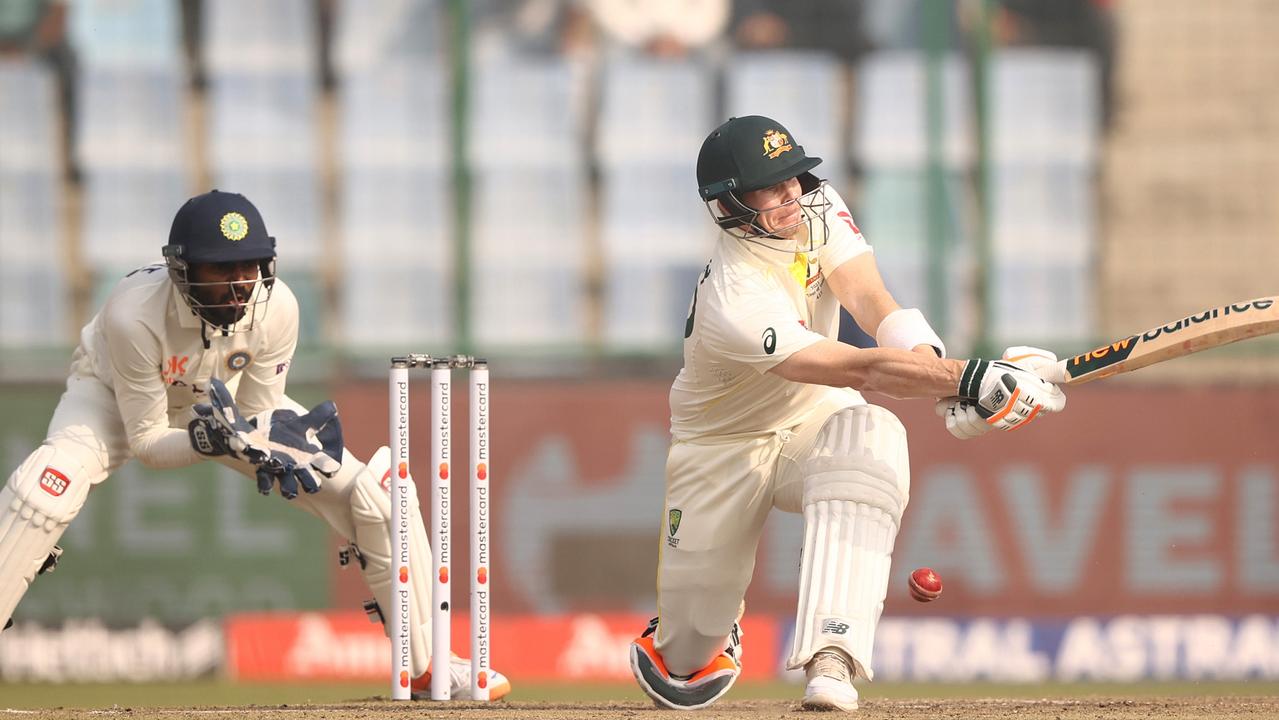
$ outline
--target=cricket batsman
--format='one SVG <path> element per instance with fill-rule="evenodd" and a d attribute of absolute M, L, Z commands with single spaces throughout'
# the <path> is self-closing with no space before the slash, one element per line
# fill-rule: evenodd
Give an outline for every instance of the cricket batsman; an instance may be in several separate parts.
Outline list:
<path fill-rule="evenodd" d="M 350 542 L 343 556 L 356 560 L 375 599 L 365 604 L 371 617 L 382 621 L 381 608 L 390 608 L 391 576 L 390 497 L 382 481 L 389 476 L 390 452 L 383 446 L 367 466 L 344 449 L 336 406 L 328 401 L 307 412 L 285 394 L 285 382 L 297 343 L 299 310 L 295 296 L 276 274 L 276 243 L 255 206 L 242 195 L 215 190 L 188 200 L 175 215 L 161 263 L 141 267 L 122 279 L 81 334 L 65 390 L 53 415 L 45 441 L 10 475 L 0 494 L 0 621 L 10 626 L 13 611 L 36 575 L 52 570 L 62 552 L 56 543 L 85 503 L 91 489 L 132 457 L 151 468 L 178 468 L 210 458 L 256 480 L 259 491 L 268 495 L 274 487 L 293 504 L 317 516 Z M 411 608 L 413 689 L 429 689 L 430 624 L 430 550 L 415 497 L 411 510 L 412 604 Z M 470 662 L 454 656 L 448 668 L 453 698 L 470 698 Z M 508 679 L 494 671 L 489 694 L 494 700 L 510 692 Z"/>
<path fill-rule="evenodd" d="M 902 309 L 885 288 L 870 248 L 838 193 L 811 172 L 822 160 L 809 156 L 786 128 L 765 116 L 732 117 L 708 135 L 695 168 L 700 195 L 721 232 L 712 257 L 697 280 L 684 329 L 684 364 L 671 389 L 672 439 L 668 455 L 658 571 L 658 615 L 630 646 L 630 665 L 640 686 L 658 705 L 675 709 L 705 708 L 726 693 L 742 670 L 740 619 L 763 523 L 771 508 L 802 514 L 805 527 L 794 640 L 786 666 L 806 672 L 805 710 L 855 710 L 859 704 L 853 677 L 872 678 L 872 641 L 885 599 L 894 542 L 910 492 L 906 429 L 891 412 L 865 402 L 859 390 L 934 401 L 955 437 L 974 437 L 992 429 L 1015 430 L 1041 415 L 1064 409 L 1064 393 L 1032 372 L 1035 364 L 1056 361 L 1048 352 L 1025 347 L 1007 352 L 1032 356 L 1019 362 L 947 359 L 943 342 L 917 309 Z M 840 306 L 877 340 L 878 348 L 860 349 L 837 341 Z"/>

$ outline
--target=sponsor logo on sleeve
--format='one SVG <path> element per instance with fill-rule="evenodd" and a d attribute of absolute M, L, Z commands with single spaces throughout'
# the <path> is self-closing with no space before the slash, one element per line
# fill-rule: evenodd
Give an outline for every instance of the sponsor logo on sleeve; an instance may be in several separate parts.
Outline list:
<path fill-rule="evenodd" d="M 275 368 L 275 374 L 278 375 L 283 373 L 290 367 L 291 363 L 291 359 L 284 362 L 277 364 Z"/>
<path fill-rule="evenodd" d="M 773 327 L 769 327 L 764 332 L 762 337 L 763 341 L 763 349 L 765 354 L 769 355 L 773 354 L 776 348 L 777 336 L 775 329 Z"/>
<path fill-rule="evenodd" d="M 70 483 L 69 479 L 62 473 L 50 466 L 47 466 L 42 473 L 40 481 L 40 487 L 49 494 L 55 497 L 59 497 L 64 494 Z"/>
<path fill-rule="evenodd" d="M 174 355 L 170 356 L 166 364 L 162 365 L 161 370 L 162 380 L 167 384 L 176 384 L 178 378 L 183 377 L 187 371 L 187 364 L 189 361 L 189 356 L 178 356 Z"/>
<path fill-rule="evenodd" d="M 860 231 L 858 227 L 854 222 L 851 215 L 848 211 L 839 211 L 837 215 L 854 233 L 860 235 Z"/>

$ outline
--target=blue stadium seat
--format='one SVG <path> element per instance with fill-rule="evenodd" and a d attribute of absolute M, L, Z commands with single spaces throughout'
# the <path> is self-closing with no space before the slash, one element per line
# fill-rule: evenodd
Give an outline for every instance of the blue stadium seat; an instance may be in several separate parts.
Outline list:
<path fill-rule="evenodd" d="M 917 52 L 883 51 L 868 54 L 859 66 L 851 145 L 854 158 L 865 168 L 920 169 L 925 164 L 927 147 L 926 68 L 924 56 Z M 942 143 L 944 164 L 950 168 L 969 168 L 976 158 L 972 139 L 970 97 L 965 63 L 958 55 L 948 55 L 942 60 L 943 114 Z"/>
<path fill-rule="evenodd" d="M 25 60 L 0 60 L 0 347 L 58 346 L 67 343 L 74 337 L 70 326 L 66 259 L 63 252 L 64 233 L 55 85 L 47 67 Z"/>
<path fill-rule="evenodd" d="M 780 122 L 799 138 L 807 154 L 823 158 L 829 164 L 822 169 L 828 173 L 847 157 L 847 142 L 842 121 L 845 107 L 844 66 L 834 55 L 816 52 L 774 51 L 738 53 L 726 68 L 726 116 L 764 115 Z"/>
<path fill-rule="evenodd" d="M 191 193 L 185 173 L 176 169 L 161 169 L 109 166 L 93 169 L 86 173 L 84 188 L 84 209 L 81 233 L 84 260 L 103 282 L 115 283 L 117 272 L 160 260 L 162 246 L 166 243 L 173 215 Z"/>
<path fill-rule="evenodd" d="M 77 125 L 77 149 L 81 164 L 89 171 L 95 168 L 162 168 L 185 172 L 188 153 L 186 146 L 183 77 L 172 68 L 99 68 L 87 68 L 80 74 L 77 85 L 79 121 Z"/>
<path fill-rule="evenodd" d="M 401 168 L 349 168 L 344 172 L 339 231 L 342 252 L 336 342 L 353 350 L 424 348 L 448 349 L 454 334 L 453 229 L 453 201 L 447 175 L 435 167 Z"/>
<path fill-rule="evenodd" d="M 343 169 L 386 168 L 448 168 L 452 161 L 452 136 L 448 70 L 437 62 L 397 61 L 348 75 L 340 87 L 339 98 L 338 158 Z"/>
<path fill-rule="evenodd" d="M 215 174 L 227 169 L 314 168 L 316 163 L 315 97 L 316 89 L 313 76 L 303 73 L 230 73 L 211 77 L 209 91 L 209 150 Z"/>
<path fill-rule="evenodd" d="M 0 64 L 0 173 L 13 172 L 29 172 L 52 173 L 59 172 L 58 147 L 58 129 L 59 125 L 54 78 L 47 66 L 28 59 L 1 59 Z"/>
<path fill-rule="evenodd" d="M 602 229 L 605 293 L 603 332 L 607 345 L 614 350 L 665 351 L 677 349 L 682 339 L 683 327 L 698 272 L 703 268 L 712 251 L 717 231 L 697 193 L 695 179 L 687 163 L 663 166 L 613 167 L 603 176 L 602 201 Z"/>
<path fill-rule="evenodd" d="M 1008 49 L 993 54 L 991 66 L 992 97 L 996 100 L 991 105 L 991 151 L 993 161 L 998 164 L 1014 164 L 1047 162 L 1080 165 L 1096 163 L 1100 150 L 1100 78 L 1096 59 L 1086 50 L 1044 49 Z"/>
<path fill-rule="evenodd" d="M 996 164 L 992 173 L 992 242 L 993 334 L 1002 339 L 1024 338 L 1056 342 L 1090 342 L 1095 324 L 1095 296 L 1096 212 L 1091 168 L 1047 163 L 1038 166 L 1021 164 L 1013 166 Z"/>
<path fill-rule="evenodd" d="M 689 164 L 694 161 L 705 137 L 717 123 L 712 114 L 713 87 L 710 69 L 707 65 L 690 61 L 668 61 L 621 56 L 604 65 L 601 83 L 602 93 L 596 151 L 602 166 L 646 164 Z"/>
<path fill-rule="evenodd" d="M 5 171 L 0 171 L 0 347 L 23 347 L 56 346 L 68 343 L 74 336 L 70 327 L 67 266 L 62 250 L 63 228 L 60 177 L 50 172 Z"/>
<path fill-rule="evenodd" d="M 471 294 L 474 339 L 483 349 L 578 346 L 586 341 L 584 280 L 585 260 L 585 176 L 580 168 L 515 168 L 478 173 L 473 184 Z"/>
<path fill-rule="evenodd" d="M 207 67 L 212 76 L 228 73 L 314 73 L 318 60 L 315 8 L 312 0 L 215 0 L 201 3 L 204 53 Z"/>
<path fill-rule="evenodd" d="M 181 65 L 179 4 L 171 0 L 76 0 L 70 3 L 69 33 L 82 69 L 95 69 L 104 67 L 175 68 Z"/>
<path fill-rule="evenodd" d="M 527 58 L 517 61 L 478 63 L 473 70 L 468 151 L 470 164 L 487 170 L 511 167 L 564 168 L 584 166 L 582 114 L 584 98 L 583 76 L 564 60 Z"/>
<path fill-rule="evenodd" d="M 443 62 L 447 28 L 442 0 L 381 0 L 372 3 L 365 0 L 338 0 L 336 8 L 333 62 L 339 76 L 345 79 L 348 75 L 376 71 L 386 64 L 407 60 L 419 62 Z"/>

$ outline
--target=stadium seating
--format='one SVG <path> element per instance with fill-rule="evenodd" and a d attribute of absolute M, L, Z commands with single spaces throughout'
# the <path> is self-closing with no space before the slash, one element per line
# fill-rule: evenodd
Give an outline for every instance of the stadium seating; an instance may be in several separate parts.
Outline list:
<path fill-rule="evenodd" d="M 61 165 L 57 152 L 55 84 L 47 67 L 29 61 L 0 61 L 0 347 L 47 347 L 66 343 L 71 337 L 67 265 L 64 249 L 64 220 L 60 181 Z"/>
<path fill-rule="evenodd" d="M 563 60 L 527 58 L 480 63 L 473 68 L 468 150 L 473 178 L 470 211 L 472 257 L 469 272 L 474 339 L 482 347 L 580 347 L 587 337 L 584 288 L 586 263 L 587 191 L 580 104 L 581 78 Z"/>
<path fill-rule="evenodd" d="M 168 0 L 77 0 L 69 4 L 69 34 L 77 53 L 77 60 L 83 68 L 95 69 L 104 67 L 146 69 L 175 69 L 180 63 L 179 3 Z"/>
<path fill-rule="evenodd" d="M 603 338 L 608 348 L 615 351 L 676 352 L 697 274 L 709 256 L 715 231 L 697 194 L 693 165 L 706 133 L 717 124 L 711 106 L 711 80 L 707 66 L 689 62 L 620 57 L 605 66 L 596 151 L 600 169 L 600 207 L 604 287 Z"/>
<path fill-rule="evenodd" d="M 340 187 L 338 230 L 342 275 L 337 285 L 338 309 L 334 339 L 353 350 L 384 349 L 448 349 L 454 338 L 454 200 L 451 183 L 451 131 L 448 124 L 446 71 L 438 63 L 401 59 L 372 70 L 352 71 L 341 84 L 338 147 Z"/>

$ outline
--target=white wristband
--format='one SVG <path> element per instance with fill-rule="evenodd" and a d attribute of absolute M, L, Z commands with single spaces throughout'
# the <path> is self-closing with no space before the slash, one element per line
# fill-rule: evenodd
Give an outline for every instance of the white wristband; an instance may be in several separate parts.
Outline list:
<path fill-rule="evenodd" d="M 910 350 L 921 344 L 929 345 L 935 348 L 941 358 L 946 356 L 945 345 L 918 309 L 897 309 L 884 318 L 876 332 L 876 341 L 880 347 Z"/>

